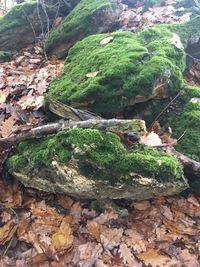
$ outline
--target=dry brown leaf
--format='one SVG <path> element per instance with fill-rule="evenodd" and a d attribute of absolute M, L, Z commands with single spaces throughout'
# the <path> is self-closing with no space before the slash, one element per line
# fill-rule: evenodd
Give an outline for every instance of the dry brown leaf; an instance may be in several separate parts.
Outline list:
<path fill-rule="evenodd" d="M 164 216 L 169 220 L 173 220 L 173 215 L 169 207 L 163 205 L 159 207 L 161 208 L 160 209 L 163 216 Z"/>
<path fill-rule="evenodd" d="M 74 202 L 71 197 L 64 195 L 59 195 L 61 194 L 57 195 L 59 205 L 63 206 L 62 207 L 66 209 L 70 209 Z"/>
<path fill-rule="evenodd" d="M 95 221 L 88 221 L 87 224 L 87 229 L 89 233 L 92 237 L 96 239 L 96 241 L 100 242 L 100 237 L 102 230 L 102 226 Z"/>
<path fill-rule="evenodd" d="M 121 241 L 123 234 L 123 229 L 109 228 L 104 228 L 104 230 L 101 234 L 100 236 L 101 242 L 104 248 L 104 249 L 111 250 L 115 247 L 119 245 L 121 242 Z"/>
<path fill-rule="evenodd" d="M 18 226 L 12 221 L 14 220 L 11 220 L 4 225 L 5 226 L 0 227 L 0 244 L 3 245 L 8 241 L 10 241 L 13 236 L 14 235 L 16 231 Z"/>
<path fill-rule="evenodd" d="M 24 240 L 25 239 L 26 241 L 26 236 L 28 232 L 28 230 L 30 226 L 30 224 L 31 218 L 26 218 L 22 220 L 19 225 L 17 233 L 20 240 Z"/>
<path fill-rule="evenodd" d="M 158 250 L 151 249 L 138 255 L 137 256 L 140 260 L 144 261 L 145 264 L 148 265 L 150 264 L 152 267 L 158 267 L 165 266 L 166 263 L 170 261 L 170 257 L 162 255 Z"/>
<path fill-rule="evenodd" d="M 110 220 L 114 220 L 118 219 L 119 215 L 120 214 L 115 213 L 117 212 L 111 211 L 109 212 L 105 212 L 101 214 L 96 218 L 95 219 L 96 222 L 102 225 L 110 221 Z"/>
<path fill-rule="evenodd" d="M 129 229 L 125 230 L 125 235 L 123 238 L 123 242 L 127 244 L 126 245 L 135 251 L 135 252 L 140 253 L 146 251 L 145 237 L 137 232 L 136 230 Z"/>
<path fill-rule="evenodd" d="M 184 225 L 179 222 L 174 221 L 170 221 L 165 218 L 164 217 L 163 222 L 167 229 L 171 231 L 173 233 L 181 234 L 185 235 L 189 235 L 193 236 L 197 234 L 198 231 L 197 230 L 190 227 Z"/>
<path fill-rule="evenodd" d="M 1 127 L 0 128 L 0 133 L 3 138 L 8 137 L 12 134 L 13 130 L 13 126 L 15 125 L 16 121 L 11 115 L 8 119 L 3 122 Z"/>
<path fill-rule="evenodd" d="M 128 264 L 130 266 L 138 267 L 142 267 L 142 264 L 138 262 L 138 261 L 130 250 L 127 246 L 126 244 L 122 243 L 120 246 L 119 250 L 121 258 L 122 258 L 125 265 Z"/>
<path fill-rule="evenodd" d="M 34 266 L 32 265 L 38 266 L 43 263 L 47 261 L 48 259 L 48 257 L 44 254 L 46 253 L 42 253 L 38 254 L 28 259 L 27 262 L 28 266 Z"/>
<path fill-rule="evenodd" d="M 11 220 L 11 216 L 12 218 L 11 214 L 6 211 L 3 211 L 0 216 L 1 216 L 2 219 L 0 220 L 4 223 L 6 223 Z"/>
<path fill-rule="evenodd" d="M 143 201 L 135 203 L 133 203 L 134 208 L 137 210 L 142 211 L 146 210 L 150 208 L 150 202 L 146 200 Z"/>
<path fill-rule="evenodd" d="M 101 244 L 91 243 L 93 242 L 88 242 L 88 243 L 81 245 L 78 248 L 80 255 L 80 260 L 79 265 L 80 267 L 84 267 L 93 266 L 96 262 L 98 258 L 99 258 L 103 251 Z"/>
<path fill-rule="evenodd" d="M 52 242 L 56 250 L 56 251 L 60 252 L 63 251 L 68 250 L 72 247 L 73 243 L 73 237 L 71 229 L 68 222 L 64 218 L 62 222 L 60 227 L 57 232 L 55 232 L 52 236 Z"/>
<path fill-rule="evenodd" d="M 22 96 L 18 102 L 17 101 L 18 106 L 20 106 L 22 110 L 28 109 L 32 108 L 31 109 L 35 107 L 35 97 L 30 95 L 25 95 L 27 96 Z"/>

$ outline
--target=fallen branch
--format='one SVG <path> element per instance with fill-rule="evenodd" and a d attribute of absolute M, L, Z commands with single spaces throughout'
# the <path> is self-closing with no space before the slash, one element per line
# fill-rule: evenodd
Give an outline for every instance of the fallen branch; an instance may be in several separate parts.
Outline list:
<path fill-rule="evenodd" d="M 9 137 L 4 138 L 0 138 L 0 147 L 4 149 L 9 147 L 12 145 L 21 141 L 27 140 L 35 138 L 40 138 L 49 134 L 51 134 L 56 133 L 63 130 L 66 131 L 73 128 L 85 128 L 96 129 L 106 131 L 120 131 L 124 132 L 129 131 L 135 131 L 140 133 L 143 134 L 145 133 L 145 122 L 141 120 L 124 120 L 112 119 L 108 120 L 102 119 L 103 120 L 97 119 L 89 119 L 91 120 L 81 121 L 67 121 L 61 120 L 57 122 L 44 125 L 33 128 L 27 131 L 23 131 L 19 133 Z"/>
<path fill-rule="evenodd" d="M 164 149 L 164 151 L 168 154 L 174 156 L 182 163 L 186 172 L 186 173 L 191 174 L 195 176 L 200 177 L 200 162 L 195 161 L 179 152 L 178 152 L 172 147 L 169 146 Z"/>

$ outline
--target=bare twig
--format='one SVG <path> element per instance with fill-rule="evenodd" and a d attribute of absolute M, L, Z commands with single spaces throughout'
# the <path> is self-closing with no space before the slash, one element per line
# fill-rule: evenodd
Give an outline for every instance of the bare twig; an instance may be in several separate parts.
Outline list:
<path fill-rule="evenodd" d="M 177 94 L 167 105 L 157 116 L 153 121 L 150 126 L 149 129 L 150 131 L 151 129 L 154 124 L 166 110 L 174 101 L 178 98 L 182 91 L 180 90 Z"/>

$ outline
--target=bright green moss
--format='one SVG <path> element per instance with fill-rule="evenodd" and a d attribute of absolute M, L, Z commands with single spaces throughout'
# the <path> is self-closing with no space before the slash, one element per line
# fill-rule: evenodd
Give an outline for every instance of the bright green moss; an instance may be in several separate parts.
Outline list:
<path fill-rule="evenodd" d="M 81 0 L 77 5 L 63 21 L 60 25 L 51 32 L 48 39 L 46 43 L 46 51 L 49 52 L 59 43 L 68 43 L 74 41 L 79 40 L 89 35 L 96 33 L 100 27 L 104 25 L 106 18 L 102 17 L 98 18 L 97 22 L 95 21 L 94 17 L 96 16 L 98 17 L 98 13 L 109 8 L 113 9 L 117 8 L 116 4 L 111 4 L 109 0 Z"/>
<path fill-rule="evenodd" d="M 23 162 L 29 163 L 28 164 L 27 168 L 40 168 L 44 166 L 50 167 L 53 159 L 61 162 L 66 163 L 72 158 L 77 159 L 81 172 L 85 175 L 94 179 L 106 179 L 111 182 L 115 182 L 122 177 L 128 176 L 131 184 L 132 181 L 129 175 L 131 172 L 140 174 L 149 177 L 153 177 L 159 180 L 166 181 L 172 178 L 175 179 L 182 179 L 183 175 L 182 168 L 180 164 L 174 157 L 168 156 L 150 148 L 139 146 L 135 146 L 131 149 L 127 150 L 121 142 L 118 136 L 111 133 L 104 133 L 97 130 L 89 129 L 80 129 L 76 128 L 69 131 L 68 133 L 60 132 L 47 138 L 35 141 L 22 142 L 18 146 L 16 152 L 17 154 L 9 158 L 7 164 L 10 172 L 18 171 L 26 166 Z"/>
<path fill-rule="evenodd" d="M 4 51 L 0 51 L 0 63 L 7 61 L 11 60 L 10 59 L 12 54 L 9 52 Z"/>
<path fill-rule="evenodd" d="M 156 81 L 160 80 L 168 86 L 169 93 L 174 92 L 183 86 L 182 73 L 185 67 L 184 62 L 185 59 L 183 51 L 178 49 L 171 44 L 172 33 L 165 29 L 153 28 L 137 34 L 119 31 L 112 34 L 113 41 L 104 46 L 100 45 L 101 40 L 109 36 L 108 34 L 101 34 L 90 36 L 79 42 L 71 49 L 67 58 L 66 58 L 64 71 L 61 77 L 57 79 L 50 85 L 49 94 L 62 102 L 69 104 L 76 103 L 90 103 L 89 106 L 92 111 L 102 114 L 110 114 L 121 112 L 137 95 L 148 96 L 152 94 L 153 86 Z M 87 73 L 99 71 L 96 77 L 92 78 L 87 78 Z M 170 71 L 170 78 L 168 79 L 166 73 Z"/>
<path fill-rule="evenodd" d="M 178 143 L 176 149 L 181 152 L 198 161 L 200 161 L 200 103 L 192 103 L 191 100 L 192 98 L 196 98 L 200 99 L 200 88 L 196 87 L 189 87 L 184 90 L 184 92 L 178 99 L 178 105 L 182 107 L 181 113 L 178 116 L 176 110 L 174 110 L 168 113 L 164 113 L 161 119 L 162 125 L 167 125 L 172 127 L 174 137 L 178 138 L 186 131 L 184 135 Z"/>
<path fill-rule="evenodd" d="M 13 157 L 9 159 L 7 165 L 8 163 L 8 165 L 10 172 L 19 171 L 19 170 L 24 168 L 26 167 L 28 162 L 24 156 L 17 155 L 13 155 L 15 156 L 11 156 Z"/>

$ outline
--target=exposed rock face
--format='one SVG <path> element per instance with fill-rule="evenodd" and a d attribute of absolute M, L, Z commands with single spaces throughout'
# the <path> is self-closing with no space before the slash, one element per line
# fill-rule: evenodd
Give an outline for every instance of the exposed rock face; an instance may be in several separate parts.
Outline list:
<path fill-rule="evenodd" d="M 109 32 L 117 21 L 122 10 L 122 6 L 119 0 L 81 0 L 80 2 L 72 11 L 62 22 L 56 29 L 51 32 L 46 44 L 46 49 L 47 53 L 54 55 L 60 58 L 64 57 L 67 53 L 70 48 L 78 41 L 89 35 L 97 33 Z"/>
<path fill-rule="evenodd" d="M 161 196 L 174 195 L 180 193 L 188 187 L 186 180 L 176 180 L 176 177 L 172 177 L 169 181 L 159 181 L 154 178 L 145 177 L 136 173 L 131 173 L 125 177 L 121 177 L 118 182 L 114 183 L 104 180 L 95 180 L 80 174 L 77 168 L 77 161 L 71 162 L 69 166 L 66 166 L 55 161 L 52 161 L 52 168 L 44 168 L 37 172 L 36 171 L 25 173 L 23 171 L 19 173 L 14 172 L 14 176 L 24 184 L 25 186 L 30 187 L 47 192 L 60 193 L 65 193 L 74 197 L 86 199 L 120 199 L 120 198 L 136 200 L 142 200 Z"/>
<path fill-rule="evenodd" d="M 77 128 L 71 130 L 67 133 L 63 132 L 35 141 L 21 142 L 18 147 L 16 154 L 9 159 L 7 165 L 10 172 L 26 186 L 49 192 L 53 192 L 66 193 L 73 196 L 81 198 L 93 198 L 97 199 L 106 198 L 115 199 L 119 198 L 140 199 L 144 199 L 162 195 L 169 195 L 178 193 L 188 187 L 184 178 L 182 168 L 177 159 L 150 148 L 136 145 L 131 148 L 128 148 L 122 144 L 118 136 L 112 133 L 105 133 L 92 129 L 81 129 Z M 145 124 L 141 121 L 141 126 Z M 139 120 L 136 125 L 138 126 Z"/>

